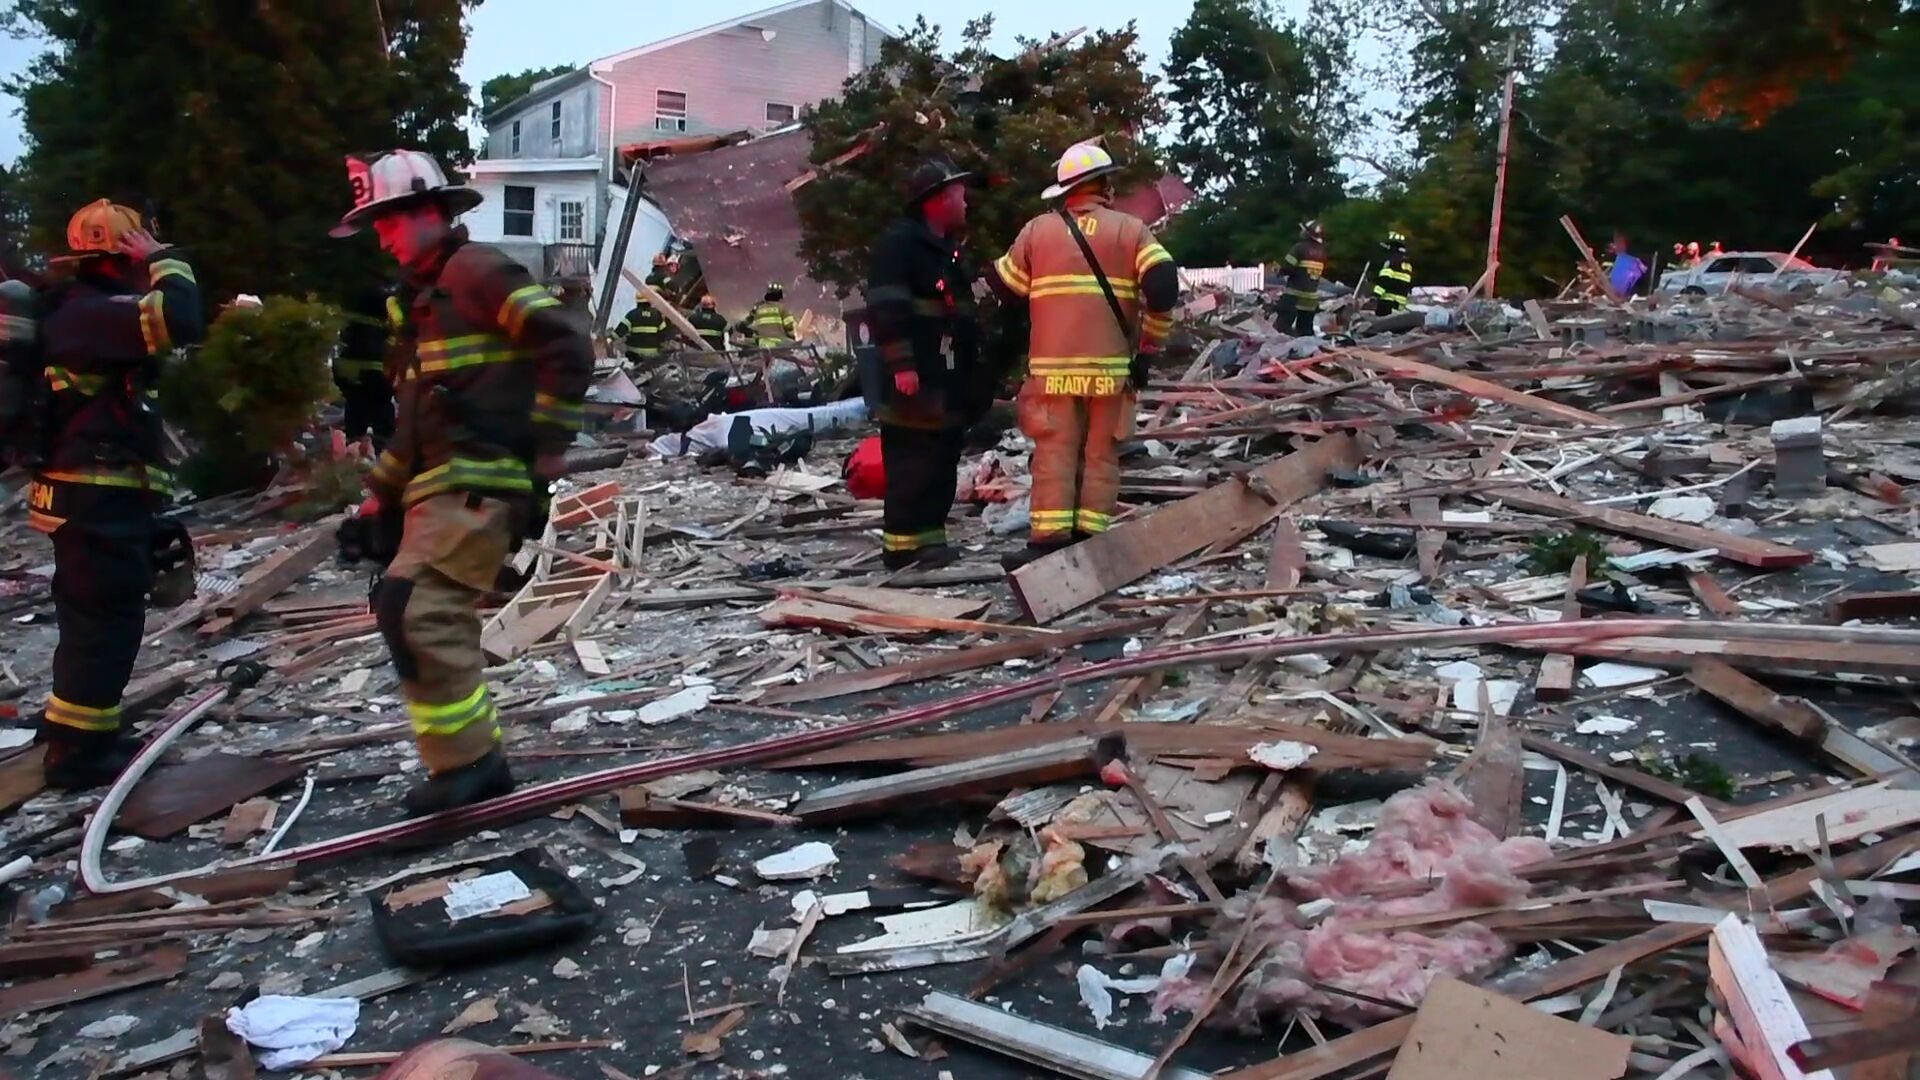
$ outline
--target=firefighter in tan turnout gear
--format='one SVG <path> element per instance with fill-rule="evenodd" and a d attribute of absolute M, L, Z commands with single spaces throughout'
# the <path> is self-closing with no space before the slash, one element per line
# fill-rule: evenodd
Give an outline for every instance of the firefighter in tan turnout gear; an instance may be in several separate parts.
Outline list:
<path fill-rule="evenodd" d="M 481 202 L 479 193 L 449 183 L 436 160 L 425 153 L 398 149 L 369 163 L 348 159 L 355 204 L 333 233 L 344 236 L 369 225 L 400 268 L 397 432 L 368 479 L 378 512 L 369 553 L 391 559 L 373 600 L 377 621 L 402 680 L 419 752 L 430 776 L 405 796 L 409 815 L 432 814 L 504 794 L 513 788 L 493 702 L 484 681 L 478 604 L 519 542 L 544 522 L 549 482 L 561 473 L 564 451 L 581 426 L 594 355 L 588 335 L 522 266 L 492 246 L 471 242 L 453 218 Z"/>
<path fill-rule="evenodd" d="M 1137 389 L 1146 385 L 1150 361 L 1168 334 L 1178 291 L 1177 267 L 1142 220 L 1111 208 L 1110 176 L 1119 168 L 1105 149 L 1089 142 L 1071 148 L 1058 162 L 1055 184 L 1042 193 L 1044 199 L 1064 199 L 1060 208 L 1030 220 L 994 268 L 999 290 L 1011 301 L 1028 305 L 1031 321 L 1029 375 L 1017 398 L 1019 427 L 1033 442 L 1030 535 L 1026 551 L 1002 560 L 1009 570 L 1109 528 L 1120 488 L 1119 443 L 1132 433 Z"/>

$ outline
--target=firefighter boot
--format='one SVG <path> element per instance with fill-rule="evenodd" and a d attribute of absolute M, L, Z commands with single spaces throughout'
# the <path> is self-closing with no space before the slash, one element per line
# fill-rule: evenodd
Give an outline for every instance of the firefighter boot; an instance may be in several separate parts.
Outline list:
<path fill-rule="evenodd" d="M 895 571 L 908 569 L 933 570 L 951 566 L 960 560 L 960 554 L 949 545 L 942 543 L 914 550 L 883 552 L 882 562 L 885 569 Z"/>
<path fill-rule="evenodd" d="M 44 774 L 47 787 L 64 791 L 78 791 L 102 787 L 114 781 L 138 753 L 138 746 L 124 739 L 119 731 L 87 731 L 49 723 L 41 728 L 35 740 L 45 745 Z"/>
<path fill-rule="evenodd" d="M 496 746 L 483 757 L 467 765 L 429 777 L 411 788 L 404 797 L 404 806 L 409 817 L 420 817 L 467 806 L 511 793 L 515 786 L 504 752 Z"/>

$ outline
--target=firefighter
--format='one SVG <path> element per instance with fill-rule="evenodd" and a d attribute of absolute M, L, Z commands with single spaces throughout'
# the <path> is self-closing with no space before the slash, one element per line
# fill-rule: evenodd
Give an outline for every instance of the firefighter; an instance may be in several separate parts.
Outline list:
<path fill-rule="evenodd" d="M 794 343 L 798 336 L 797 322 L 783 305 L 784 287 L 778 283 L 769 283 L 762 302 L 751 309 L 740 327 L 756 348 L 769 349 L 782 348 Z"/>
<path fill-rule="evenodd" d="M 1404 234 L 1395 230 L 1389 232 L 1381 245 L 1385 252 L 1381 266 L 1376 272 L 1373 286 L 1374 312 L 1377 316 L 1387 316 L 1404 309 L 1409 301 L 1413 274 Z"/>
<path fill-rule="evenodd" d="M 1286 281 L 1279 310 L 1282 317 L 1290 319 L 1290 332 L 1296 336 L 1309 336 L 1315 334 L 1314 321 L 1319 309 L 1319 283 L 1324 274 L 1327 259 L 1324 229 L 1318 220 L 1309 220 L 1302 225 L 1301 238 L 1285 256 Z"/>
<path fill-rule="evenodd" d="M 332 366 L 333 379 L 343 396 L 343 430 L 350 441 L 371 438 L 370 446 L 377 453 L 392 438 L 394 423 L 393 387 L 386 370 L 386 351 L 394 315 L 388 304 L 389 292 L 372 285 L 349 298 L 346 310 L 346 323 Z"/>
<path fill-rule="evenodd" d="M 501 744 L 496 710 L 484 680 L 478 604 L 521 539 L 543 528 L 549 483 L 563 472 L 564 451 L 581 428 L 594 355 L 588 333 L 524 267 L 493 246 L 472 242 L 453 219 L 482 201 L 477 191 L 449 183 L 437 161 L 425 153 L 397 149 L 369 163 L 348 158 L 355 204 L 333 232 L 340 236 L 370 225 L 402 271 L 396 301 L 403 318 L 397 337 L 399 420 L 393 443 L 382 453 L 367 482 L 377 507 L 377 556 L 393 552 L 372 604 L 402 682 L 420 756 L 430 775 L 406 794 L 405 808 L 417 817 L 508 793 L 514 785 Z"/>
<path fill-rule="evenodd" d="M 1030 315 L 1029 375 L 1017 397 L 1019 428 L 1033 440 L 1030 534 L 1026 550 L 1002 560 L 1009 570 L 1109 528 L 1119 489 L 1118 444 L 1132 432 L 1136 389 L 1145 386 L 1151 362 L 1169 331 L 1178 291 L 1177 266 L 1141 220 L 1111 208 L 1110 176 L 1119 168 L 1106 150 L 1093 142 L 1071 147 L 1056 165 L 1056 183 L 1041 194 L 1045 200 L 1063 199 L 1058 210 L 1030 220 L 994 267 L 994 285 L 1013 303 L 1025 302 Z"/>
<path fill-rule="evenodd" d="M 43 297 L 37 331 L 44 361 L 33 448 L 29 527 L 51 536 L 56 562 L 52 585 L 59 635 L 52 665 L 52 690 L 36 740 L 45 744 L 45 776 L 49 786 L 72 791 L 107 784 L 131 761 L 135 747 L 121 740 L 121 699 L 142 643 L 146 601 L 158 575 L 190 558 L 184 529 L 162 523 L 156 514 L 174 490 L 162 452 L 163 434 L 154 403 L 161 358 L 204 337 L 205 320 L 194 271 L 178 251 L 154 239 L 135 210 L 102 199 L 82 208 L 68 223 L 69 254 L 55 261 L 72 274 Z"/>
<path fill-rule="evenodd" d="M 636 295 L 634 306 L 615 329 L 614 336 L 622 345 L 628 364 L 637 370 L 659 357 L 667 334 L 667 320 L 644 295 Z"/>
<path fill-rule="evenodd" d="M 698 305 L 688 318 L 701 337 L 714 351 L 723 352 L 728 348 L 727 336 L 728 320 L 717 310 L 717 301 L 713 295 L 707 294 L 702 296 Z"/>
<path fill-rule="evenodd" d="M 953 503 L 977 371 L 979 332 L 971 272 L 962 259 L 959 242 L 967 214 L 967 185 L 975 178 L 942 156 L 918 164 L 907 176 L 903 214 L 884 232 L 874 247 L 867 288 L 868 313 L 873 342 L 889 373 L 892 392 L 879 411 L 881 449 L 886 481 L 883 520 L 883 563 L 892 570 L 914 565 L 931 569 L 952 564 L 958 558 L 947 542 L 946 521 Z"/>

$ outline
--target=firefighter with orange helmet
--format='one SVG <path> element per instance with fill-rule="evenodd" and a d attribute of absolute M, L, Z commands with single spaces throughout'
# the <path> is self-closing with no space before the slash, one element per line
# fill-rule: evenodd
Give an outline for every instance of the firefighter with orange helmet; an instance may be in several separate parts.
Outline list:
<path fill-rule="evenodd" d="M 1031 324 L 1028 377 L 1017 398 L 1019 426 L 1033 441 L 1030 539 L 1026 551 L 1003 560 L 1010 570 L 1110 527 L 1120 488 L 1119 445 L 1133 430 L 1136 390 L 1145 386 L 1151 361 L 1169 332 L 1178 290 L 1177 267 L 1143 221 L 1112 208 L 1111 178 L 1119 168 L 1105 148 L 1090 142 L 1071 147 L 1056 164 L 1056 183 L 1041 194 L 1045 200 L 1062 200 L 1056 210 L 1031 219 L 992 270 L 997 287 L 1008 300 L 1028 306 Z"/>
<path fill-rule="evenodd" d="M 121 698 L 141 647 L 147 598 L 163 577 L 191 576 L 191 550 L 184 529 L 156 514 L 175 491 L 165 457 L 156 386 L 163 357 L 202 338 L 206 323 L 194 270 L 179 251 L 154 238 L 138 211 L 101 199 L 79 210 L 68 223 L 69 254 L 54 260 L 66 278 L 41 298 L 38 321 L 30 324 L 44 360 L 30 464 L 29 526 L 51 537 L 56 562 L 51 587 L 60 635 L 52 662 L 52 689 L 36 739 L 45 745 L 44 777 L 56 789 L 83 789 L 107 783 L 130 761 L 136 748 L 122 739 Z"/>
<path fill-rule="evenodd" d="M 402 271 L 397 295 L 398 419 L 395 435 L 367 480 L 377 506 L 375 542 L 360 545 L 390 560 L 374 598 L 375 617 L 401 678 L 419 753 L 429 777 L 406 793 L 405 808 L 413 816 L 447 810 L 507 793 L 514 785 L 502 748 L 497 713 L 485 683 L 478 604 L 523 538 L 543 528 L 550 483 L 564 471 L 564 453 L 584 421 L 584 399 L 595 359 L 587 331 L 522 265 L 493 246 L 472 242 L 453 219 L 481 202 L 479 192 L 449 183 L 438 162 L 424 152 L 397 150 L 371 161 L 347 160 L 355 203 L 333 233 L 344 236 L 369 225 Z"/>

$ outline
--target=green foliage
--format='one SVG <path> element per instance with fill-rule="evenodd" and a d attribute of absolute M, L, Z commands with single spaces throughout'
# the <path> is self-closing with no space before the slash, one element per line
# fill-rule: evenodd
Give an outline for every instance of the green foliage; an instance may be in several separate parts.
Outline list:
<path fill-rule="evenodd" d="M 938 29 L 921 18 L 901 36 L 884 44 L 878 64 L 847 80 L 840 98 L 824 101 L 803 115 L 819 177 L 795 193 L 802 229 L 801 252 L 813 277 L 849 293 L 865 284 L 870 245 L 902 210 L 902 180 L 915 163 L 932 153 L 946 153 L 964 168 L 984 169 L 993 181 L 987 190 L 970 192 L 968 251 L 977 266 L 999 257 L 1024 223 L 1044 208 L 1037 195 L 1051 182 L 1058 157 L 1074 143 L 1098 137 L 1124 167 L 1117 180 L 1121 187 L 1155 179 L 1162 170 L 1152 147 L 1137 136 L 1163 118 L 1163 106 L 1145 73 L 1134 27 L 1088 35 L 1069 46 L 1002 60 L 985 50 L 991 20 L 970 22 L 960 50 L 947 57 L 940 52 Z M 870 151 L 840 166 L 828 168 L 825 163 L 866 141 Z"/>
<path fill-rule="evenodd" d="M 1692 791 L 1724 801 L 1730 801 L 1737 796 L 1737 786 L 1731 773 L 1717 762 L 1695 753 L 1679 758 L 1649 750 L 1642 750 L 1639 755 L 1639 762 L 1643 770 L 1650 775 L 1666 780 Z"/>
<path fill-rule="evenodd" d="M 1560 574 L 1569 572 L 1581 556 L 1586 557 L 1589 573 L 1594 574 L 1607 565 L 1608 556 L 1604 541 L 1594 533 L 1583 529 L 1577 529 L 1571 532 L 1555 532 L 1536 536 L 1529 546 L 1529 565 L 1539 574 Z"/>
<path fill-rule="evenodd" d="M 3 17 L 8 30 L 45 40 L 49 49 L 5 87 L 20 98 L 28 145 L 24 194 L 31 213 L 33 241 L 44 251 L 64 251 L 65 222 L 80 205 L 103 196 L 156 214 L 165 237 L 193 256 L 200 284 L 216 303 L 238 292 L 346 295 L 377 270 L 372 243 L 340 243 L 325 234 L 349 204 L 343 156 L 401 146 L 425 148 L 455 166 L 469 159 L 467 135 L 457 124 L 469 111 L 466 88 L 455 74 L 465 47 L 464 12 L 478 0 L 297 0 L 245 7 L 180 0 L 127 4 L 110 0 L 17 0 Z"/>
<path fill-rule="evenodd" d="M 576 65 L 557 65 L 544 68 L 532 68 L 516 73 L 497 75 L 485 81 L 481 87 L 481 99 L 477 115 L 482 120 L 529 93 L 536 84 L 578 70 Z"/>
<path fill-rule="evenodd" d="M 328 364 L 346 318 L 338 307 L 273 295 L 260 307 L 231 307 L 210 325 L 205 343 L 163 372 L 160 387 L 162 411 L 194 441 L 209 482 L 247 479 L 266 456 L 285 450 L 334 391 Z"/>

